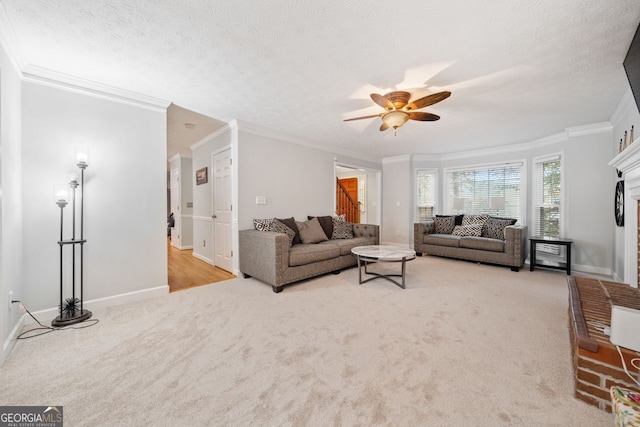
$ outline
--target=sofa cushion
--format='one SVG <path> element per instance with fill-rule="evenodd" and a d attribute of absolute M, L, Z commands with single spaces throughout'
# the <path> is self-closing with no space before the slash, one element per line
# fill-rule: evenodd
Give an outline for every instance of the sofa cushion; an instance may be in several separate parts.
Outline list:
<path fill-rule="evenodd" d="M 312 219 L 304 222 L 295 222 L 299 230 L 301 239 L 303 244 L 317 243 L 328 240 L 328 239 L 321 226 L 317 218 Z"/>
<path fill-rule="evenodd" d="M 424 244 L 453 247 L 459 247 L 459 243 L 460 237 L 451 235 L 443 234 L 428 234 L 424 236 Z"/>
<path fill-rule="evenodd" d="M 289 240 L 289 244 L 292 245 L 295 237 L 295 232 L 289 227 L 280 221 L 276 219 L 271 223 L 268 231 L 286 234 Z"/>
<path fill-rule="evenodd" d="M 333 231 L 331 239 L 353 239 L 353 224 L 345 221 L 344 218 L 338 217 L 332 217 L 333 225 Z"/>
<path fill-rule="evenodd" d="M 451 234 L 455 226 L 455 216 L 439 216 L 434 218 L 435 234 Z"/>
<path fill-rule="evenodd" d="M 287 218 L 283 219 L 277 218 L 276 219 L 294 231 L 295 234 L 293 239 L 292 244 L 297 244 L 302 242 L 300 236 L 300 234 L 295 221 L 294 217 L 290 217 L 292 218 Z"/>
<path fill-rule="evenodd" d="M 298 266 L 320 261 L 336 258 L 340 256 L 340 249 L 337 245 L 331 244 L 299 244 L 291 247 L 289 251 L 289 266 Z"/>
<path fill-rule="evenodd" d="M 357 238 L 347 239 L 330 240 L 325 242 L 319 243 L 319 245 L 333 245 L 339 247 L 341 256 L 350 254 L 352 248 L 359 246 L 363 246 L 374 245 L 376 244 L 375 238 L 371 237 L 355 237 Z"/>
<path fill-rule="evenodd" d="M 482 233 L 483 225 L 481 224 L 471 224 L 468 225 L 455 226 L 454 231 L 453 229 L 452 235 L 457 236 L 471 236 L 480 237 Z"/>
<path fill-rule="evenodd" d="M 505 246 L 505 242 L 502 240 L 483 237 L 460 237 L 460 247 L 472 249 L 476 249 L 494 252 L 504 252 Z"/>
<path fill-rule="evenodd" d="M 324 232 L 328 239 L 331 239 L 333 232 L 333 221 L 331 216 L 316 216 Z M 310 220 L 315 217 L 313 216 L 308 216 L 308 220 Z"/>
<path fill-rule="evenodd" d="M 483 229 L 483 236 L 489 238 L 496 239 L 505 240 L 505 236 L 504 231 L 505 227 L 513 224 L 511 219 L 500 219 L 492 217 L 489 217 Z"/>

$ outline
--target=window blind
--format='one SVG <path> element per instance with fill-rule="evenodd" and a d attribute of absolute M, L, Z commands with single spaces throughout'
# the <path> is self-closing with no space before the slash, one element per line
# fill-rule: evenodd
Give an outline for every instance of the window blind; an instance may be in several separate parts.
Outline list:
<path fill-rule="evenodd" d="M 561 221 L 561 156 L 554 156 L 552 157 L 535 161 L 534 168 L 534 211 L 533 232 L 535 235 L 552 237 L 560 237 Z M 537 250 L 551 254 L 560 255 L 560 248 L 556 245 L 547 245 L 539 244 Z"/>
<path fill-rule="evenodd" d="M 474 168 L 449 170 L 446 173 L 448 186 L 447 193 L 448 207 L 451 213 L 482 214 L 489 214 L 495 216 L 515 218 L 522 222 L 521 187 L 521 179 L 523 163 L 511 163 L 500 165 L 493 165 Z"/>
<path fill-rule="evenodd" d="M 423 170 L 418 170 L 416 177 L 416 187 L 417 193 L 416 197 L 417 205 L 416 217 L 418 222 L 422 222 L 430 219 L 434 216 L 435 206 L 435 184 L 435 171 Z"/>

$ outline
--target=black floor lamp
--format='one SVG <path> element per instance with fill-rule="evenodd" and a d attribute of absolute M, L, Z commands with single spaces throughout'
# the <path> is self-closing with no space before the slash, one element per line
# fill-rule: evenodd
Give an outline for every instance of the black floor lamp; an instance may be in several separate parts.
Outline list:
<path fill-rule="evenodd" d="M 79 150 L 76 154 L 77 166 L 80 170 L 80 183 L 78 183 L 78 175 L 75 171 L 69 174 L 70 178 L 68 185 L 71 189 L 72 231 L 71 239 L 64 240 L 64 209 L 67 205 L 69 196 L 65 189 L 56 193 L 57 199 L 56 203 L 60 209 L 60 239 L 58 243 L 60 251 L 60 296 L 59 315 L 52 322 L 53 327 L 62 327 L 81 322 L 90 318 L 92 314 L 89 310 L 85 310 L 83 306 L 84 272 L 83 266 L 84 262 L 83 251 L 85 242 L 84 235 L 84 172 L 88 165 L 88 155 L 86 150 Z M 64 253 L 63 249 L 65 245 L 71 245 L 72 263 L 72 297 L 64 299 L 64 282 L 63 269 Z M 80 237 L 76 237 L 76 191 L 79 187 L 80 197 Z M 79 244 L 80 267 L 79 276 L 80 297 L 76 298 L 76 248 Z"/>

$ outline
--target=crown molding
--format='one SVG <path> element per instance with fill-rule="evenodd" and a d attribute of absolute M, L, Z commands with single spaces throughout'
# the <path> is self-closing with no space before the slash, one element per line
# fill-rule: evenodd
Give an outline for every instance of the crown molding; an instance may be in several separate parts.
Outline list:
<path fill-rule="evenodd" d="M 41 67 L 30 65 L 26 65 L 22 72 L 23 80 L 29 82 L 43 85 L 77 93 L 88 95 L 102 99 L 118 102 L 159 112 L 165 112 L 171 102 L 169 101 L 149 96 L 119 88 L 87 80 Z"/>
<path fill-rule="evenodd" d="M 581 126 L 566 128 L 565 130 L 570 138 L 581 136 L 588 135 L 603 133 L 613 130 L 613 125 L 608 121 L 604 122 L 597 123 Z"/>
<path fill-rule="evenodd" d="M 204 137 L 189 147 L 192 152 L 198 148 L 208 143 L 213 141 L 215 138 L 232 130 L 237 130 L 237 124 L 234 119 L 233 121 L 227 123 L 220 128 L 209 134 Z"/>
<path fill-rule="evenodd" d="M 414 162 L 423 161 L 440 161 L 442 156 L 440 155 L 420 154 L 414 154 L 416 155 L 412 155 L 412 159 Z"/>
<path fill-rule="evenodd" d="M 412 155 L 406 154 L 408 155 L 403 155 L 383 158 L 382 163 L 385 164 L 407 162 L 411 161 L 412 157 Z"/>
<path fill-rule="evenodd" d="M 335 154 L 339 154 L 357 159 L 368 161 L 373 163 L 380 164 L 380 159 L 364 155 L 347 150 L 332 146 L 322 145 L 316 142 L 281 132 L 248 122 L 239 120 L 234 120 L 231 122 L 236 122 L 239 130 L 247 132 L 252 134 L 307 147 Z"/>
<path fill-rule="evenodd" d="M 602 122 L 587 125 L 567 128 L 562 132 L 528 142 L 468 151 L 438 155 L 413 155 L 413 161 L 442 161 L 481 157 L 482 156 L 493 156 L 508 153 L 514 153 L 533 150 L 539 148 L 567 141 L 573 138 L 586 135 L 598 134 L 608 132 L 613 130 L 613 125 L 609 122 Z"/>

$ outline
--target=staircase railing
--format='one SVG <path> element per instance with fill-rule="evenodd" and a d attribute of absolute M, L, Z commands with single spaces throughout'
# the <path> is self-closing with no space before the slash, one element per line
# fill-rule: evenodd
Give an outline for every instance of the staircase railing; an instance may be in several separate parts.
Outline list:
<path fill-rule="evenodd" d="M 345 214 L 345 219 L 347 222 L 360 223 L 360 202 L 354 201 L 342 183 L 336 178 L 336 214 L 339 215 Z"/>

